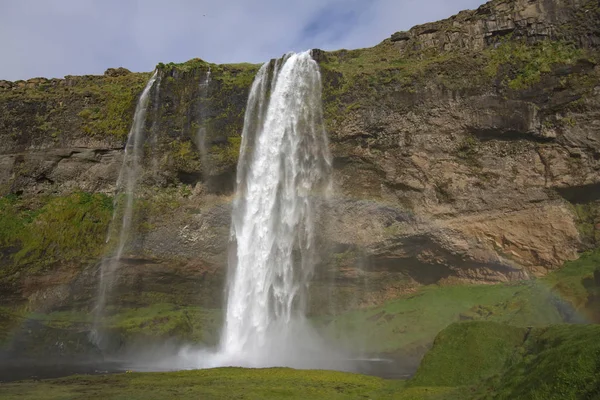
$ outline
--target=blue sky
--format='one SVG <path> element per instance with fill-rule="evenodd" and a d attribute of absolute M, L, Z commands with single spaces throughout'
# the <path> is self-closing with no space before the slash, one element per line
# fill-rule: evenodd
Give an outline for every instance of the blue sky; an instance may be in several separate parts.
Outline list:
<path fill-rule="evenodd" d="M 215 63 L 238 62 L 262 62 L 290 51 L 301 51 L 311 48 L 332 49 L 369 47 L 380 42 L 396 31 L 406 30 L 415 25 L 448 17 L 461 10 L 477 8 L 485 0 L 211 0 L 0 0 L 0 47 L 2 54 L 0 65 L 0 79 L 15 80 L 41 76 L 48 77 L 61 77 L 65 75 L 102 74 L 106 68 L 123 66 L 133 71 L 151 71 L 158 62 L 181 62 L 196 57 Z"/>

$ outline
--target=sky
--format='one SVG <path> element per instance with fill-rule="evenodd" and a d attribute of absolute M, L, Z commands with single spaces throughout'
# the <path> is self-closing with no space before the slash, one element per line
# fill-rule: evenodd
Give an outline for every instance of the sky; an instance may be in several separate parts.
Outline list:
<path fill-rule="evenodd" d="M 261 63 L 290 51 L 301 51 L 313 48 L 328 50 L 361 48 L 375 45 L 397 31 L 408 30 L 414 25 L 446 18 L 464 9 L 475 9 L 486 0 L 195 0 L 0 0 L 0 79 L 15 80 L 36 77 L 61 78 L 66 75 L 101 74 L 109 67 L 124 67 L 134 71 L 151 71 L 158 62 L 183 62 L 196 57 L 215 63 L 248 62 Z"/>

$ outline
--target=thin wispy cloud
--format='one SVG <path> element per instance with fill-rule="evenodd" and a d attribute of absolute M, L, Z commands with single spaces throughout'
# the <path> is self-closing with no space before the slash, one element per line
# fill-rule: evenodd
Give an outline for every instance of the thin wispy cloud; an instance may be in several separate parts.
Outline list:
<path fill-rule="evenodd" d="M 297 1 L 265 0 L 230 0 L 212 1 L 172 0 L 168 2 L 156 0 L 0 0 L 0 47 L 3 51 L 0 66 L 0 79 L 16 80 L 40 76 L 59 77 L 70 74 L 101 74 L 106 68 L 123 66 L 134 71 L 149 71 L 159 62 L 181 62 L 197 57 L 216 63 L 241 62 L 262 62 L 290 51 L 297 51 L 313 48 L 332 49 L 365 47 L 375 45 L 396 31 L 408 29 L 416 24 L 445 18 L 463 9 L 471 9 L 483 4 L 484 0 L 348 0 L 311 0 Z"/>

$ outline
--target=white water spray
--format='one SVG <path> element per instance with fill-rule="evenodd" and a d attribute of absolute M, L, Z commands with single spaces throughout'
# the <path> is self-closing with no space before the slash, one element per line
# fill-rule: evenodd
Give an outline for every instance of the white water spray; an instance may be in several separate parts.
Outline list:
<path fill-rule="evenodd" d="M 140 173 L 141 167 L 141 158 L 143 154 L 143 137 L 150 92 L 157 79 L 158 71 L 156 70 L 148 82 L 141 95 L 136 106 L 134 117 L 125 148 L 123 161 L 117 182 L 114 201 L 114 210 L 111 224 L 106 240 L 107 244 L 111 239 L 119 208 L 119 199 L 122 195 L 124 199 L 123 212 L 120 225 L 118 229 L 118 241 L 116 249 L 111 257 L 106 257 L 102 260 L 100 268 L 100 280 L 97 300 L 94 311 L 94 322 L 91 334 L 91 341 L 100 347 L 102 339 L 99 329 L 100 320 L 103 315 L 108 295 L 113 284 L 117 267 L 121 258 L 130 233 L 133 217 L 133 207 L 135 191 Z"/>

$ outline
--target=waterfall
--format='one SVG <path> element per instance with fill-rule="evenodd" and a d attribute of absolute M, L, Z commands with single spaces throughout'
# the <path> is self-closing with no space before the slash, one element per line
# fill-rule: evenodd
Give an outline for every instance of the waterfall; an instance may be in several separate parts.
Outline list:
<path fill-rule="evenodd" d="M 125 148 L 124 155 L 115 191 L 114 208 L 111 226 L 107 235 L 106 243 L 111 242 L 113 231 L 118 233 L 118 239 L 116 248 L 111 256 L 103 258 L 100 267 L 100 279 L 97 299 L 94 311 L 94 319 L 92 331 L 90 337 L 93 343 L 101 347 L 103 338 L 99 332 L 99 327 L 104 311 L 109 293 L 114 281 L 116 271 L 130 234 L 133 217 L 133 209 L 135 193 L 141 170 L 141 160 L 143 153 L 143 145 L 144 139 L 143 135 L 151 90 L 157 80 L 158 70 L 155 70 L 145 87 L 137 103 L 131 128 L 129 132 Z M 120 226 L 116 226 L 116 220 L 121 209 L 122 213 Z M 119 207 L 121 197 L 125 198 L 123 207 Z"/>
<path fill-rule="evenodd" d="M 305 317 L 308 286 L 313 273 L 315 250 L 314 224 L 318 197 L 329 190 L 331 160 L 326 133 L 324 129 L 321 99 L 321 80 L 318 65 L 308 52 L 298 54 L 290 54 L 274 64 L 271 80 L 269 75 L 270 63 L 263 65 L 253 83 L 247 105 L 237 179 L 237 191 L 233 206 L 231 234 L 235 250 L 231 254 L 226 315 L 220 352 L 231 365 L 254 366 L 270 366 L 275 365 L 300 366 L 300 359 L 312 352 L 311 358 L 317 353 L 316 344 Z"/>
<path fill-rule="evenodd" d="M 198 151 L 200 156 L 201 168 L 203 176 L 206 179 L 208 175 L 210 168 L 208 164 L 208 150 L 206 146 L 206 128 L 201 120 L 200 126 L 197 131 L 195 140 Z M 200 84 L 201 94 L 204 98 L 208 97 L 209 90 L 209 86 L 211 81 L 211 69 L 209 65 L 204 81 Z"/>
<path fill-rule="evenodd" d="M 309 286 L 317 259 L 315 226 L 319 205 L 330 195 L 332 162 L 324 125 L 321 96 L 322 86 L 318 64 L 312 58 L 310 52 L 286 55 L 281 59 L 264 64 L 255 77 L 248 98 L 237 171 L 236 192 L 233 202 L 229 264 L 226 292 L 227 300 L 224 323 L 219 346 L 215 349 L 198 348 L 192 345 L 180 347 L 176 355 L 162 354 L 152 364 L 152 370 L 192 369 L 230 366 L 253 367 L 284 367 L 356 371 L 355 362 L 319 336 L 306 317 Z M 133 363 L 131 368 L 148 370 L 146 361 L 143 365 Z"/>

